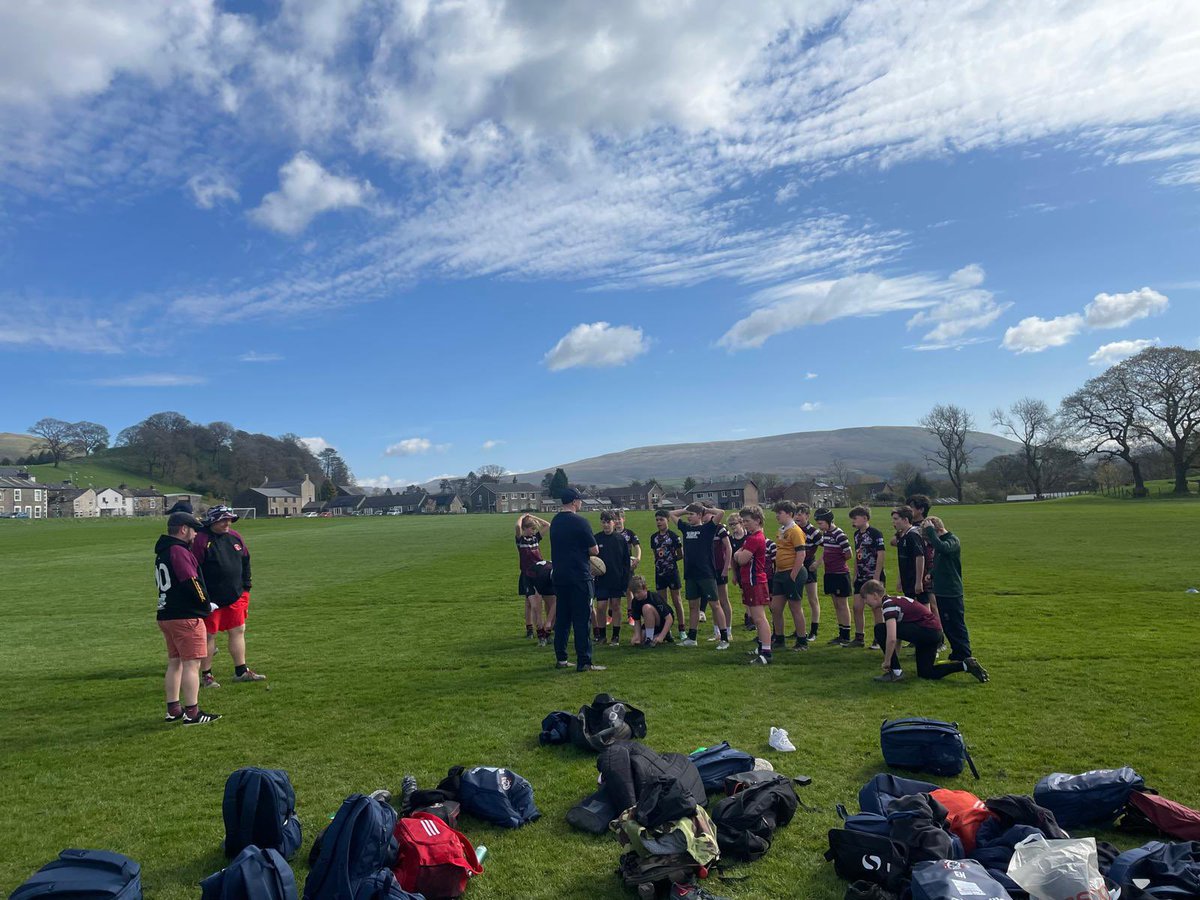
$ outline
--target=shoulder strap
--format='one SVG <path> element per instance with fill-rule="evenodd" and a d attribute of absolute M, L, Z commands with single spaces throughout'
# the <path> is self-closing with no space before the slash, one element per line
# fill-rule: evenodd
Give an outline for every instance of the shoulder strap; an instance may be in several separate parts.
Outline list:
<path fill-rule="evenodd" d="M 962 744 L 964 756 L 974 778 L 978 780 L 980 777 L 978 770 L 971 756 L 964 739 Z"/>

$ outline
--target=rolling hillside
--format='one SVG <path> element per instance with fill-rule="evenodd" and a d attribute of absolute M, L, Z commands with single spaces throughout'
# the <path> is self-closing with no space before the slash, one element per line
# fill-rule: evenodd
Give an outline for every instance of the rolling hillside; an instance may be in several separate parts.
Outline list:
<path fill-rule="evenodd" d="M 572 482 L 605 486 L 627 484 L 636 479 L 680 482 L 689 475 L 701 480 L 753 471 L 776 473 L 789 479 L 828 473 L 836 457 L 852 470 L 884 478 L 898 462 L 908 462 L 925 471 L 934 471 L 925 458 L 934 440 L 920 427 L 879 426 L 795 433 L 733 441 L 647 446 L 561 464 Z M 994 434 L 971 432 L 971 445 L 976 449 L 972 467 L 979 467 L 995 456 L 1016 452 L 1018 444 Z M 521 474 L 523 480 L 539 483 L 545 470 Z"/>
<path fill-rule="evenodd" d="M 118 451 L 105 451 L 92 458 L 76 458 L 64 460 L 57 469 L 51 464 L 30 466 L 29 470 L 40 484 L 59 483 L 68 479 L 80 487 L 92 487 L 98 489 L 117 486 L 123 483 L 132 488 L 141 488 L 153 486 L 165 492 L 183 492 L 185 488 L 147 477 L 124 468 Z"/>
<path fill-rule="evenodd" d="M 38 442 L 37 438 L 24 434 L 0 432 L 0 459 L 7 458 L 14 461 L 18 458 L 27 456 Z"/>

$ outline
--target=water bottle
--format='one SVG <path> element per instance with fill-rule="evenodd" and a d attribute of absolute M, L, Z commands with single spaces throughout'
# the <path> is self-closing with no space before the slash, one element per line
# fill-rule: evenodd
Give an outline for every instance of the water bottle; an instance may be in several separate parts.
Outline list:
<path fill-rule="evenodd" d="M 482 866 L 482 864 L 488 855 L 488 847 L 481 845 L 476 848 L 476 854 L 477 860 Z"/>

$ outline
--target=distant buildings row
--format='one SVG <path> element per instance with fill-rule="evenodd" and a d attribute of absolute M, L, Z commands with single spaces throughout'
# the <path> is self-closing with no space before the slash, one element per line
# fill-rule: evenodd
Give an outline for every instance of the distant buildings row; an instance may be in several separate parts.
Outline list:
<path fill-rule="evenodd" d="M 180 500 L 198 502 L 199 494 L 165 493 L 154 488 L 129 488 L 123 484 L 115 488 L 81 488 L 68 482 L 39 484 L 34 476 L 20 468 L 0 467 L 0 517 L 24 516 L 32 519 L 55 518 L 91 518 L 161 516 L 167 508 Z"/>

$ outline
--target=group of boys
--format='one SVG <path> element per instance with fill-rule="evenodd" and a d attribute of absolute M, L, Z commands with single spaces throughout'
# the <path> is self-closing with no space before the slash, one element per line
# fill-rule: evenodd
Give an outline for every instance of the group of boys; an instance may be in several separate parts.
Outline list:
<path fill-rule="evenodd" d="M 823 566 L 822 591 L 832 599 L 838 628 L 828 645 L 883 651 L 883 672 L 876 680 L 893 683 L 903 677 L 897 642 L 904 641 L 915 650 L 918 677 L 937 678 L 964 671 L 985 682 L 989 676 L 972 654 L 964 616 L 960 542 L 937 517 L 929 517 L 930 498 L 916 494 L 891 514 L 895 536 L 889 541 L 871 522 L 871 509 L 861 505 L 850 509 L 853 539 L 835 524 L 833 511 L 784 500 L 772 506 L 778 528 L 774 541 L 766 537 L 762 507 L 747 506 L 726 518 L 726 511 L 694 503 L 679 511 L 656 510 L 656 529 L 649 541 L 654 562 L 654 591 L 635 571 L 641 560 L 641 545 L 619 511 L 604 511 L 595 539 L 605 572 L 596 578 L 592 639 L 602 643 L 607 623 L 612 626 L 611 646 L 620 644 L 621 597 L 627 597 L 634 644 L 648 649 L 673 642 L 676 628 L 681 647 L 697 647 L 698 622 L 705 620 L 705 605 L 712 612 L 715 650 L 728 650 L 731 643 L 732 612 L 727 591 L 730 579 L 739 586 L 745 608 L 744 625 L 757 637 L 750 664 L 771 665 L 775 651 L 787 646 L 786 615 L 792 615 L 792 651 L 804 652 L 817 640 L 821 615 L 817 566 Z M 538 621 L 534 577 L 538 566 L 550 567 L 536 551 L 546 523 L 531 515 L 518 518 L 518 547 L 522 555 L 522 595 L 527 598 L 527 637 Z M 884 565 L 888 546 L 897 548 L 900 593 L 888 595 Z M 873 619 L 872 644 L 866 644 L 865 612 L 870 607 Z M 950 646 L 949 663 L 936 662 L 948 639 Z M 549 631 L 538 626 L 537 635 L 544 644 Z M 553 597 L 545 608 L 553 621 Z M 680 596 L 688 603 L 686 619 Z"/>

